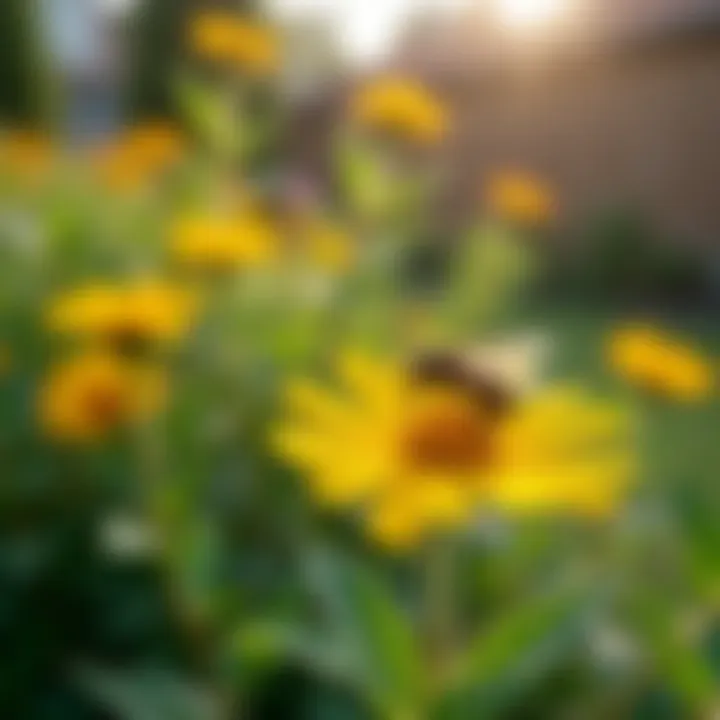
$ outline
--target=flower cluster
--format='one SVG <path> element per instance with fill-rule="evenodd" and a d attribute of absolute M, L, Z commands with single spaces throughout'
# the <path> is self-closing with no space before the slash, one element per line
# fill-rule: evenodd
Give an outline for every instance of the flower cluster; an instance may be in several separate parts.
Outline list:
<path fill-rule="evenodd" d="M 653 525 L 658 506 L 669 516 L 691 491 L 684 467 L 655 498 L 638 438 L 653 413 L 689 413 L 689 404 L 713 399 L 715 365 L 699 350 L 655 325 L 614 323 L 598 344 L 582 348 L 603 366 L 562 376 L 546 362 L 550 346 L 560 358 L 569 339 L 549 325 L 538 332 L 536 314 L 526 301 L 548 256 L 562 207 L 551 181 L 529 170 L 476 170 L 484 191 L 466 217 L 432 216 L 444 198 L 434 163 L 457 124 L 444 94 L 415 78 L 386 72 L 356 82 L 326 143 L 330 162 L 304 173 L 272 143 L 291 121 L 282 94 L 280 34 L 258 15 L 243 17 L 228 10 L 205 10 L 190 20 L 176 118 L 145 121 L 78 154 L 36 131 L 9 132 L 0 139 L 1 192 L 18 205 L 8 214 L 1 203 L 0 317 L 13 363 L 2 357 L 0 392 L 17 375 L 4 423 L 38 453 L 27 472 L 72 482 L 91 476 L 104 506 L 92 526 L 108 527 L 107 514 L 146 542 L 114 543 L 153 551 L 179 614 L 203 649 L 203 668 L 233 668 L 216 685 L 232 694 L 238 665 L 248 686 L 270 657 L 311 663 L 336 671 L 378 717 L 403 718 L 447 717 L 496 717 L 475 699 L 511 661 L 555 654 L 585 617 L 641 615 L 631 580 L 651 550 L 667 555 Z M 710 529 L 682 544 L 682 555 L 702 546 L 691 566 L 670 576 L 679 595 L 701 574 L 716 618 L 717 584 Z M 587 581 L 595 595 L 591 604 L 574 595 L 548 607 L 546 591 Z M 327 557 L 339 548 L 373 568 L 371 573 L 328 570 Z M 654 454 L 675 471 L 675 448 L 663 440 Z M 660 611 L 647 613 L 655 636 L 665 624 Z M 661 639 L 662 661 L 673 663 L 674 644 Z M 647 666 L 623 692 L 648 684 Z M 603 375 L 624 381 L 636 394 L 597 379 Z M 680 684 L 702 685 L 694 665 Z M 531 318 L 532 335 L 518 329 L 519 317 Z M 568 703 L 570 715 L 600 717 Z M 282 577 L 266 582 L 265 569 L 277 567 Z M 604 715 L 630 706 L 624 695 Z M 269 629 L 253 625 L 258 615 L 271 620 Z M 4 243 L 22 225 L 23 241 Z M 561 640 L 545 630 L 562 624 Z M 465 682 L 473 692 L 456 704 Z"/>
<path fill-rule="evenodd" d="M 219 11 L 208 11 L 195 18 L 190 29 L 191 46 L 199 57 L 237 70 L 252 76 L 264 76 L 276 72 L 280 59 L 280 45 L 273 29 L 248 19 L 240 19 L 232 13 Z"/>
<path fill-rule="evenodd" d="M 467 523 L 481 506 L 517 513 L 563 511 L 593 515 L 611 513 L 625 490 L 632 468 L 628 417 L 618 408 L 598 400 L 576 386 L 549 388 L 519 399 L 479 373 L 464 372 L 461 361 L 452 357 L 425 357 L 408 366 L 347 352 L 336 362 L 341 384 L 335 391 L 304 380 L 291 383 L 287 392 L 288 419 L 277 432 L 276 444 L 280 451 L 307 474 L 313 492 L 322 503 L 343 507 L 363 507 L 371 533 L 390 546 L 408 547 L 430 531 Z"/>

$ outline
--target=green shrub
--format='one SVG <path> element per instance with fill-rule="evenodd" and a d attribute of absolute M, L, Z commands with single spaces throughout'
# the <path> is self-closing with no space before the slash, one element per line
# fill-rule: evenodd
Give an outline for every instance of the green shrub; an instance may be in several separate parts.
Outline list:
<path fill-rule="evenodd" d="M 635 300 L 659 302 L 686 302 L 701 300 L 709 287 L 705 263 L 701 254 L 677 240 L 665 237 L 642 215 L 628 208 L 617 208 L 602 212 L 587 223 L 586 230 L 574 239 L 574 250 L 551 258 L 551 287 L 567 288 L 584 293 L 605 296 L 620 300 Z"/>
<path fill-rule="evenodd" d="M 255 4 L 252 0 L 140 0 L 130 24 L 128 36 L 131 49 L 132 65 L 127 94 L 129 116 L 136 120 L 161 117 L 174 117 L 176 113 L 173 85 L 186 54 L 185 46 L 186 30 L 189 19 L 199 10 L 210 8 L 225 7 L 241 11 Z"/>
<path fill-rule="evenodd" d="M 48 65 L 40 37 L 38 21 L 40 10 L 35 0 L 4 0 L 0 14 L 0 120 L 5 125 L 46 125 L 51 115 L 51 83 L 48 74 Z"/>
<path fill-rule="evenodd" d="M 201 4 L 196 0 L 141 0 L 131 21 L 128 35 L 131 48 L 132 66 L 128 89 L 129 114 L 135 119 L 151 117 L 165 117 L 173 115 L 172 80 L 174 73 L 183 56 L 184 29 L 188 18 L 195 7 Z"/>

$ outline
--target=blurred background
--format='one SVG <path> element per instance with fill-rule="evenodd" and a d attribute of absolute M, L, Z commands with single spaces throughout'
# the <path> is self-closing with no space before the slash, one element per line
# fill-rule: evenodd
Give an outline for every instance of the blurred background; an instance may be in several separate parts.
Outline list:
<path fill-rule="evenodd" d="M 349 94 L 364 78 L 389 71 L 421 78 L 453 108 L 453 128 L 433 159 L 448 186 L 434 208 L 435 242 L 441 244 L 476 214 L 485 179 L 499 169 L 522 170 L 540 177 L 552 187 L 561 207 L 557 222 L 542 240 L 546 269 L 534 290 L 538 299 L 517 321 L 552 328 L 565 348 L 559 366 L 568 374 L 604 382 L 599 340 L 621 313 L 651 314 L 671 321 L 717 355 L 720 345 L 720 141 L 720 0 L 266 0 L 226 0 L 227 7 L 264 11 L 279 24 L 288 56 L 280 81 L 289 114 L 284 148 L 296 174 L 321 184 L 331 162 L 332 127 Z M 23 531 L 25 517 L 15 504 L 4 508 L 0 563 L 0 711 L 3 717 L 34 720 L 116 718 L 93 698 L 93 688 L 102 687 L 102 697 L 131 694 L 90 673 L 77 683 L 75 660 L 172 668 L 196 677 L 202 652 L 175 624 L 158 572 L 144 562 L 116 563 L 90 549 L 92 497 L 69 494 L 48 500 L 62 511 L 33 506 L 33 525 L 46 509 L 52 517 L 41 543 Z M 94 148 L 127 124 L 165 118 L 176 121 L 173 80 L 186 61 L 186 25 L 199 9 L 220 4 L 201 0 L 0 0 L 0 122 L 7 126 L 52 129 L 69 148 Z M 253 698 L 247 716 L 254 718 L 362 718 L 339 689 L 321 690 L 300 667 L 281 667 Z M 720 466 L 716 435 L 720 413 L 716 402 L 691 417 L 655 413 L 653 467 L 673 472 L 668 454 L 674 443 L 692 450 L 706 472 Z M 501 717 L 582 720 L 604 716 L 555 711 L 552 699 L 572 672 L 570 661 L 538 696 L 536 706 L 516 708 Z M 181 715 L 190 705 L 166 675 L 150 674 L 142 680 L 155 692 L 175 697 L 173 708 L 160 715 L 145 706 L 132 718 L 151 720 L 204 717 L 202 711 Z M 685 718 L 661 687 L 652 686 L 635 707 L 618 711 L 621 718 Z M 625 653 L 624 639 L 609 633 L 598 640 L 607 656 Z M 720 635 L 715 622 L 706 651 L 717 661 Z M 28 450 L 4 440 L 1 448 L 7 456 Z M 245 570 L 264 576 L 284 569 L 262 567 Z"/>
<path fill-rule="evenodd" d="M 449 187 L 442 211 L 448 221 L 460 222 L 474 210 L 484 174 L 500 167 L 522 168 L 548 180 L 562 199 L 561 254 L 553 284 L 676 304 L 713 303 L 720 295 L 719 211 L 720 149 L 715 139 L 719 121 L 720 3 L 716 0 L 394 0 L 380 3 L 357 0 L 269 0 L 262 7 L 283 25 L 289 59 L 283 80 L 292 103 L 291 144 L 299 169 L 321 173 L 329 145 L 330 127 L 347 92 L 362 77 L 384 68 L 414 74 L 429 82 L 455 108 L 456 124 L 440 155 Z M 171 115 L 173 74 L 183 59 L 183 28 L 188 17 L 204 3 L 200 0 L 44 0 L 33 3 L 5 0 L 1 112 L 6 119 L 52 117 L 73 140 L 97 139 L 126 120 Z"/>

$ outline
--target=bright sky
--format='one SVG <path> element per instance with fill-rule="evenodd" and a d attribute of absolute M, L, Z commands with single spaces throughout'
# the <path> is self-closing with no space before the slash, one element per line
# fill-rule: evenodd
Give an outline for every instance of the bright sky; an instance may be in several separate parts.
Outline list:
<path fill-rule="evenodd" d="M 512 29 L 522 31 L 532 30 L 552 21 L 575 0 L 267 0 L 270 8 L 285 18 L 321 17 L 327 18 L 337 34 L 341 46 L 353 61 L 360 63 L 369 63 L 382 58 L 402 30 L 403 24 L 412 13 L 424 8 L 449 12 L 465 6 L 486 5 L 496 14 L 501 23 Z M 119 11 L 132 4 L 135 0 L 94 0 L 111 11 Z"/>
<path fill-rule="evenodd" d="M 412 13 L 424 8 L 449 12 L 467 6 L 485 4 L 503 25 L 512 30 L 525 32 L 539 29 L 557 18 L 573 0 L 270 0 L 270 6 L 282 16 L 291 17 L 323 16 L 329 18 L 337 33 L 343 48 L 354 61 L 361 63 L 369 63 L 382 57 L 402 30 L 403 24 Z"/>
<path fill-rule="evenodd" d="M 402 29 L 403 23 L 412 12 L 417 10 L 420 4 L 427 8 L 439 8 L 450 10 L 467 4 L 473 0 L 271 0 L 270 4 L 281 16 L 292 17 L 322 16 L 329 18 L 337 33 L 341 45 L 353 61 L 365 63 L 380 58 L 391 47 L 393 42 Z"/>
<path fill-rule="evenodd" d="M 95 0 L 100 6 L 109 11 L 115 13 L 119 13 L 123 12 L 133 5 L 134 5 L 136 0 Z"/>

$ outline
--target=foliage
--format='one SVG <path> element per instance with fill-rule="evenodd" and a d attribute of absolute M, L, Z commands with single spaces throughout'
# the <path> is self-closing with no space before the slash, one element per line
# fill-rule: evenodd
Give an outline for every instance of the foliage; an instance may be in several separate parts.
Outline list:
<path fill-rule="evenodd" d="M 36 0 L 8 0 L 4 3 L 0 24 L 0 118 L 4 123 L 42 126 L 51 122 L 52 91 L 47 58 L 41 40 L 39 22 L 41 10 Z"/>
<path fill-rule="evenodd" d="M 714 374 L 703 354 L 637 329 L 643 373 L 606 365 L 602 342 L 610 329 L 583 316 L 557 321 L 547 310 L 531 320 L 556 327 L 557 365 L 542 368 L 547 338 L 516 334 L 511 324 L 538 269 L 538 224 L 556 205 L 528 181 L 503 183 L 502 207 L 479 208 L 471 223 L 438 249 L 430 289 L 417 276 L 428 237 L 426 210 L 440 189 L 430 147 L 448 130 L 443 109 L 428 89 L 392 80 L 361 114 L 350 113 L 338 124 L 332 190 L 306 182 L 296 186 L 282 149 L 286 102 L 271 64 L 274 37 L 260 21 L 222 13 L 202 47 L 212 53 L 174 72 L 151 54 L 186 130 L 156 121 L 132 127 L 88 159 L 22 142 L 2 175 L 0 322 L 7 355 L 0 384 L 0 444 L 5 470 L 0 493 L 0 631 L 6 653 L 0 674 L 3 709 L 15 717 L 159 718 L 310 717 L 414 719 L 619 717 L 711 717 L 717 709 L 717 515 Z M 172 38 L 185 37 L 186 6 L 146 5 L 147 48 L 177 51 L 156 36 L 161 18 Z M 707 380 L 689 397 L 672 392 L 688 360 Z M 608 235 L 628 239 L 623 225 Z M 238 38 L 251 46 L 238 56 Z"/>
<path fill-rule="evenodd" d="M 191 14 L 198 4 L 195 0 L 171 0 L 167 3 L 160 0 L 142 0 L 131 19 L 127 34 L 134 48 L 131 55 L 134 66 L 130 75 L 132 85 L 127 90 L 129 115 L 137 119 L 174 116 L 171 79 L 184 58 L 184 32 Z"/>
<path fill-rule="evenodd" d="M 176 77 L 180 69 L 189 58 L 186 44 L 187 30 L 190 20 L 197 12 L 206 8 L 226 7 L 239 11 L 252 11 L 253 0 L 154 0 L 140 0 L 129 22 L 125 33 L 131 47 L 132 68 L 129 75 L 130 81 L 126 91 L 128 115 L 136 121 L 151 118 L 165 117 L 178 118 L 173 88 Z"/>
<path fill-rule="evenodd" d="M 703 253 L 677 240 L 665 237 L 637 212 L 628 208 L 617 208 L 598 215 L 588 221 L 586 231 L 574 241 L 575 249 L 563 257 L 552 258 L 556 269 L 551 273 L 552 283 L 572 287 L 595 297 L 611 296 L 627 302 L 657 302 L 675 305 L 697 303 L 707 299 L 710 278 Z"/>

